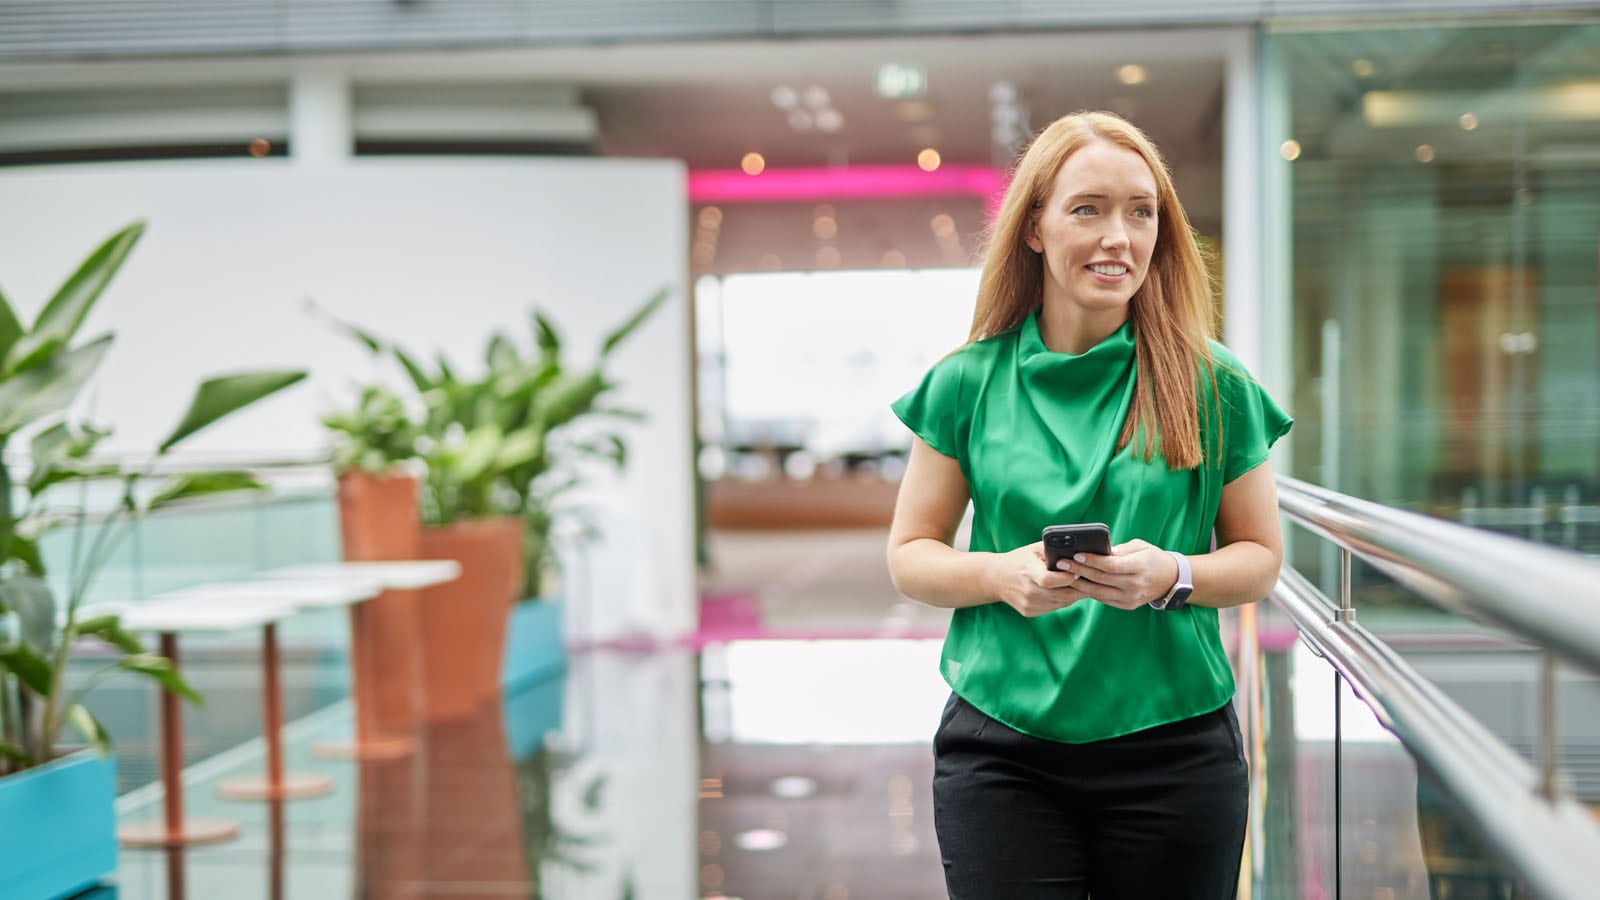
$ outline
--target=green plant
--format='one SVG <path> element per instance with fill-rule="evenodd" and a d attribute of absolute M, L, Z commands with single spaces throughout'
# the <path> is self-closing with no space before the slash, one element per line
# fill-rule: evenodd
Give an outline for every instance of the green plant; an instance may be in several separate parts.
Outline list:
<path fill-rule="evenodd" d="M 201 700 L 165 658 L 149 651 L 114 615 L 80 616 L 80 608 L 96 575 L 142 515 L 199 496 L 262 487 L 249 472 L 234 470 L 187 472 L 166 477 L 149 490 L 154 464 L 189 437 L 229 415 L 306 377 L 302 371 L 252 372 L 209 379 L 199 386 L 185 415 L 144 467 L 95 460 L 93 452 L 110 430 L 67 419 L 67 410 L 97 369 L 114 339 L 109 334 L 72 346 L 83 321 L 143 233 L 144 223 L 135 223 L 116 233 L 90 255 L 47 303 L 30 330 L 23 327 L 5 296 L 0 293 L 0 776 L 54 759 L 68 723 L 102 752 L 109 747 L 109 736 L 79 700 L 97 684 L 120 671 L 146 676 L 195 704 Z M 59 607 L 40 553 L 40 540 L 49 530 L 76 525 L 66 580 L 66 604 Z M 114 661 L 69 690 L 65 675 L 79 639 L 94 636 L 118 651 Z M 101 514 L 91 536 L 85 502 L 63 499 L 62 487 L 108 480 L 120 486 L 120 500 Z M 23 438 L 29 439 L 30 461 L 26 479 L 18 483 L 5 451 Z"/>
<path fill-rule="evenodd" d="M 325 415 L 321 422 L 333 434 L 332 464 L 336 472 L 358 470 L 380 474 L 417 457 L 417 444 L 422 435 L 420 427 L 413 421 L 404 401 L 394 391 L 383 385 L 368 385 L 363 388 L 354 407 Z"/>
<path fill-rule="evenodd" d="M 367 331 L 340 322 L 336 326 L 377 354 L 391 356 L 403 368 L 420 399 L 421 418 L 397 415 L 405 409 L 399 402 L 383 407 L 395 413 L 383 438 L 368 437 L 365 444 L 386 446 L 392 459 L 408 441 L 426 469 L 421 491 L 423 521 L 432 526 L 491 516 L 517 516 L 525 520 L 527 577 L 524 596 L 534 596 L 555 559 L 550 535 L 555 521 L 578 515 L 578 510 L 561 504 L 562 498 L 583 483 L 582 460 L 599 458 L 620 467 L 626 464 L 627 450 L 623 435 L 600 426 L 599 421 L 641 421 L 641 413 L 603 406 L 601 401 L 618 387 L 603 372 L 611 354 L 669 298 L 669 292 L 662 288 L 605 337 L 592 366 L 570 369 L 563 357 L 564 344 L 554 323 L 539 310 L 532 313 L 532 342 L 524 348 L 501 331 L 491 335 L 484 353 L 485 371 L 479 378 L 462 377 L 442 354 L 428 366 L 418 356 Z"/>

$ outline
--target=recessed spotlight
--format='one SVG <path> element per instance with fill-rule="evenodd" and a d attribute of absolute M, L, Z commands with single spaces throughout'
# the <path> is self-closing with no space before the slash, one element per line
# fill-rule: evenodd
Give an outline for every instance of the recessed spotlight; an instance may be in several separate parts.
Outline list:
<path fill-rule="evenodd" d="M 813 109 L 820 110 L 828 107 L 832 101 L 826 88 L 816 85 L 811 85 L 804 89 L 803 97 L 805 104 Z"/>
<path fill-rule="evenodd" d="M 941 213 L 933 217 L 930 221 L 930 227 L 933 233 L 938 236 L 953 236 L 957 230 L 953 219 L 950 215 Z"/>
<path fill-rule="evenodd" d="M 796 109 L 789 112 L 787 122 L 793 130 L 800 132 L 811 131 L 815 124 L 815 119 L 811 113 L 803 109 Z"/>
<path fill-rule="evenodd" d="M 1135 64 L 1126 64 L 1117 69 L 1117 78 L 1122 84 L 1131 86 L 1145 83 L 1148 77 L 1146 69 L 1142 66 Z"/>
<path fill-rule="evenodd" d="M 1435 150 L 1431 145 L 1423 144 L 1417 147 L 1414 154 L 1416 159 L 1422 163 L 1431 163 L 1436 157 Z"/>
<path fill-rule="evenodd" d="M 803 776 L 784 776 L 773 780 L 771 790 L 774 795 L 786 799 L 797 799 L 811 796 L 817 791 L 817 784 L 815 779 Z"/>
<path fill-rule="evenodd" d="M 799 102 L 799 95 L 791 86 L 778 86 L 771 91 L 771 102 L 780 109 L 788 110 L 796 106 Z"/>
<path fill-rule="evenodd" d="M 1478 118 L 1474 113 L 1468 112 L 1460 116 L 1458 121 L 1462 130 L 1471 131 L 1479 127 L 1480 122 Z"/>
<path fill-rule="evenodd" d="M 248 146 L 248 151 L 251 156 L 259 158 L 267 156 L 271 151 L 272 147 L 271 142 L 263 138 L 258 138 L 251 141 Z"/>
<path fill-rule="evenodd" d="M 760 153 L 750 152 L 745 155 L 741 161 L 741 168 L 746 174 L 753 175 L 757 175 L 764 171 L 766 164 L 764 157 Z"/>
<path fill-rule="evenodd" d="M 713 206 L 706 206 L 700 212 L 698 218 L 699 226 L 709 229 L 718 229 L 723 221 L 723 214 L 719 207 Z"/>
<path fill-rule="evenodd" d="M 1280 154 L 1285 160 L 1290 161 L 1296 160 L 1300 157 L 1302 150 L 1301 145 L 1296 141 L 1291 139 L 1283 142 L 1280 147 Z"/>
<path fill-rule="evenodd" d="M 925 148 L 918 153 L 917 160 L 917 164 L 923 171 L 930 172 L 936 171 L 941 165 L 941 156 L 939 152 L 932 148 Z"/>
<path fill-rule="evenodd" d="M 818 266 L 825 268 L 833 268 L 838 266 L 841 261 L 841 253 L 837 247 L 829 245 L 818 248 L 816 255 L 816 261 Z"/>
<path fill-rule="evenodd" d="M 829 217 L 819 217 L 814 220 L 812 228 L 814 234 L 818 239 L 825 240 L 831 239 L 837 235 L 838 229 L 836 219 Z"/>
<path fill-rule="evenodd" d="M 813 209 L 812 214 L 814 218 L 836 218 L 836 209 L 830 204 L 824 203 L 818 205 Z"/>
<path fill-rule="evenodd" d="M 1375 68 L 1372 62 L 1364 58 L 1359 58 L 1351 62 L 1352 72 L 1357 76 L 1363 78 L 1369 78 L 1374 74 Z"/>
<path fill-rule="evenodd" d="M 739 849 L 747 851 L 769 851 L 783 848 L 787 843 L 787 836 L 784 832 L 773 829 L 757 828 L 741 832 L 735 836 L 734 843 Z"/>
<path fill-rule="evenodd" d="M 907 259 L 903 253 L 897 250 L 892 249 L 884 252 L 881 258 L 881 266 L 884 268 L 905 268 L 907 264 Z"/>
<path fill-rule="evenodd" d="M 815 117 L 817 128 L 822 131 L 831 133 L 836 132 L 842 128 L 844 123 L 843 117 L 836 109 L 826 108 L 817 112 Z"/>

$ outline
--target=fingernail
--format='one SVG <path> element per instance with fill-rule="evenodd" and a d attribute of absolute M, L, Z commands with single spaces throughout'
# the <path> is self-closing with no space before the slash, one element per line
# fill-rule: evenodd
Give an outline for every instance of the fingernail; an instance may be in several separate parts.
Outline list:
<path fill-rule="evenodd" d="M 1081 563 L 1086 562 L 1086 557 L 1082 554 L 1077 554 L 1072 558 L 1077 562 Z"/>

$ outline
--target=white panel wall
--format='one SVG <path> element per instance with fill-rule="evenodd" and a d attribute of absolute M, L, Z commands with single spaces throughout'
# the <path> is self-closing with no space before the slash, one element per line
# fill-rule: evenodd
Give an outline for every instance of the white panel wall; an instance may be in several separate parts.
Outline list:
<path fill-rule="evenodd" d="M 675 162 L 590 159 L 408 161 L 384 159 L 327 168 L 297 167 L 282 159 L 23 168 L 0 173 L 0 285 L 26 322 L 97 242 L 135 218 L 149 221 L 147 234 L 85 327 L 86 336 L 114 329 L 118 340 L 93 391 L 91 415 L 116 427 L 111 450 L 151 449 L 177 421 L 195 383 L 208 374 L 245 367 L 305 366 L 313 379 L 194 440 L 192 450 L 210 455 L 303 456 L 321 453 L 326 445 L 318 414 L 346 396 L 352 382 L 380 374 L 400 384 L 396 369 L 375 369 L 367 351 L 316 323 L 302 309 L 306 298 L 418 351 L 446 353 L 462 369 L 476 368 L 490 331 L 499 327 L 526 341 L 531 306 L 543 307 L 563 329 L 574 364 L 591 361 L 601 336 L 660 286 L 672 288 L 673 300 L 619 351 L 611 371 L 624 385 L 617 402 L 650 412 L 649 422 L 632 430 L 633 464 L 624 478 L 598 490 L 594 503 L 607 537 L 588 554 L 592 560 L 628 559 L 629 566 L 593 565 L 580 624 L 592 635 L 684 633 L 695 625 L 690 398 L 691 337 L 686 295 L 686 197 L 683 168 Z"/>

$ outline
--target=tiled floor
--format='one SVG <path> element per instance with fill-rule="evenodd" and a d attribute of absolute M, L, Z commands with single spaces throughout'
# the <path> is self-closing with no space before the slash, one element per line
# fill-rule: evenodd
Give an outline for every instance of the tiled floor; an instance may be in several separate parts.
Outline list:
<path fill-rule="evenodd" d="M 362 764 L 316 758 L 311 745 L 350 733 L 349 706 L 341 701 L 287 727 L 289 769 L 327 773 L 336 784 L 330 796 L 273 805 L 222 800 L 215 782 L 262 766 L 260 742 L 249 742 L 189 768 L 186 805 L 191 815 L 232 817 L 243 824 L 237 841 L 175 853 L 124 849 L 116 884 L 96 896 L 131 900 L 180 897 L 230 900 L 527 897 L 555 900 L 681 899 L 718 896 L 751 900 L 891 900 L 944 897 L 929 805 L 930 737 L 946 692 L 934 666 L 946 614 L 905 604 L 882 569 L 882 531 L 716 537 L 706 593 L 731 600 L 736 628 L 706 641 L 633 652 L 602 648 L 575 652 L 565 677 L 536 686 L 474 717 L 431 726 L 408 759 Z M 118 808 L 123 821 L 152 817 L 159 808 L 159 792 L 146 788 L 126 795 Z"/>

